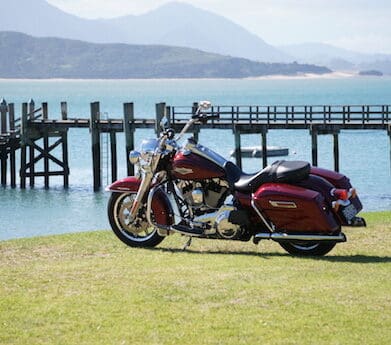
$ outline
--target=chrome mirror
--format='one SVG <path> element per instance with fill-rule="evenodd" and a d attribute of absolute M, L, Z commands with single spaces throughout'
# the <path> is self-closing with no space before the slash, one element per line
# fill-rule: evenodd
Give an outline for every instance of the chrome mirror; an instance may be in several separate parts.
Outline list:
<path fill-rule="evenodd" d="M 165 116 L 161 119 L 160 124 L 160 126 L 163 131 L 169 128 L 169 122 L 166 116 Z"/>
<path fill-rule="evenodd" d="M 212 105 L 210 101 L 200 101 L 199 103 L 199 107 L 203 110 L 207 110 L 211 108 Z"/>

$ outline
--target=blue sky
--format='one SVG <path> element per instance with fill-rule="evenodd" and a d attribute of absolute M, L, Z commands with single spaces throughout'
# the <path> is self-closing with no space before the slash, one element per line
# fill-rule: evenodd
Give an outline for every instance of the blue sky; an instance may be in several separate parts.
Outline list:
<path fill-rule="evenodd" d="M 267 42 L 274 45 L 279 45 L 309 42 L 322 42 L 357 51 L 371 53 L 386 53 L 391 54 L 391 0 L 239 0 L 182 0 L 186 2 L 200 8 L 220 14 L 242 26 L 261 37 Z M 171 0 L 46 0 L 52 4 L 70 13 L 87 18 L 104 18 L 120 16 L 131 14 L 137 15 L 156 8 Z"/>

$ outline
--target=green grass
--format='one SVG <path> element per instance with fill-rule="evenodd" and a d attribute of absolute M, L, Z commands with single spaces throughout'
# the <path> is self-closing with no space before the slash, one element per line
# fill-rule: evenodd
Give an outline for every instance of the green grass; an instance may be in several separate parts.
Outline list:
<path fill-rule="evenodd" d="M 364 229 L 345 229 L 348 239 L 347 243 L 339 244 L 328 256 L 321 258 L 296 258 L 289 256 L 275 243 L 266 241 L 259 244 L 195 240 L 187 252 L 180 251 L 186 238 L 174 236 L 164 241 L 158 248 L 152 250 L 128 248 L 116 239 L 110 231 L 103 231 L 0 242 L 0 344 L 232 344 L 391 344 L 391 212 L 365 214 L 369 226 Z"/>

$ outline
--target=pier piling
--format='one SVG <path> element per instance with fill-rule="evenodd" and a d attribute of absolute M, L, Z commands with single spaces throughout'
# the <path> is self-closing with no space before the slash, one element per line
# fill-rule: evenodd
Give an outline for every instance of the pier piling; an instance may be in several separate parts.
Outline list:
<path fill-rule="evenodd" d="M 21 149 L 20 180 L 20 188 L 25 190 L 26 186 L 26 176 L 27 154 L 27 136 L 28 132 L 27 125 L 28 121 L 27 117 L 28 113 L 28 107 L 27 103 L 23 103 L 22 105 L 21 126 L 20 141 L 21 145 Z"/>
<path fill-rule="evenodd" d="M 6 186 L 7 182 L 7 148 L 5 145 L 1 145 L 0 150 L 0 166 L 1 184 L 2 186 Z M 7 117 L 8 109 L 7 102 L 3 99 L 1 100 L 0 101 L 0 111 L 1 121 L 0 132 L 2 136 L 5 136 L 7 132 Z"/>
<path fill-rule="evenodd" d="M 19 144 L 19 140 L 16 136 L 15 115 L 15 110 L 14 105 L 15 104 L 12 103 L 8 104 L 9 123 L 10 135 L 9 149 L 10 165 L 10 180 L 11 186 L 12 188 L 16 188 L 16 151 L 18 148 Z"/>
<path fill-rule="evenodd" d="M 241 170 L 242 168 L 242 160 L 241 141 L 241 133 L 240 129 L 236 126 L 235 125 L 233 132 L 234 130 L 235 144 L 235 154 L 236 164 Z"/>
<path fill-rule="evenodd" d="M 16 188 L 16 153 L 20 153 L 20 188 L 25 190 L 27 181 L 33 189 L 37 178 L 43 177 L 44 188 L 49 188 L 50 176 L 62 176 L 64 188 L 69 187 L 68 130 L 76 128 L 90 129 L 93 179 L 93 188 L 95 192 L 102 188 L 101 133 L 107 133 L 110 144 L 109 152 L 111 160 L 107 159 L 107 164 L 111 164 L 111 181 L 116 180 L 118 176 L 117 150 L 117 132 L 125 132 L 126 155 L 125 159 L 128 175 L 134 175 L 134 167 L 128 161 L 129 152 L 135 148 L 135 131 L 140 128 L 150 128 L 160 133 L 160 120 L 166 116 L 171 127 L 178 133 L 199 106 L 196 102 L 189 106 L 168 106 L 164 101 L 155 105 L 156 113 L 154 119 L 145 119 L 135 118 L 133 103 L 123 103 L 123 119 L 101 118 L 99 101 L 90 104 L 90 118 L 69 118 L 67 102 L 61 102 L 61 119 L 50 119 L 48 103 L 43 103 L 37 108 L 33 99 L 21 105 L 21 117 L 15 118 L 15 104 L 0 100 L 0 185 L 7 186 L 8 166 L 11 187 Z M 335 106 L 337 105 L 317 106 L 308 105 L 302 106 L 214 106 L 208 111 L 212 115 L 219 115 L 219 117 L 201 126 L 197 125 L 191 128 L 197 141 L 200 129 L 224 129 L 233 131 L 236 162 L 242 168 L 242 136 L 248 134 L 261 134 L 262 156 L 262 164 L 264 168 L 267 164 L 267 135 L 269 130 L 282 130 L 286 129 L 301 130 L 309 130 L 311 141 L 311 156 L 313 166 L 318 166 L 318 135 L 332 135 L 332 143 L 334 170 L 340 171 L 340 160 L 339 135 L 341 130 L 386 130 L 389 138 L 389 157 L 391 169 L 391 114 L 389 105 Z M 53 170 L 53 166 L 61 168 Z"/>
<path fill-rule="evenodd" d="M 391 172 L 391 124 L 389 124 L 387 129 L 389 140 L 389 151 L 390 167 L 390 174 Z"/>
<path fill-rule="evenodd" d="M 161 132 L 161 128 L 160 125 L 163 118 L 166 118 L 168 122 L 169 121 L 166 111 L 167 110 L 166 103 L 162 102 L 161 103 L 157 103 L 155 106 L 156 111 L 155 112 L 155 132 L 157 135 Z"/>
<path fill-rule="evenodd" d="M 62 149 L 63 176 L 63 180 L 64 188 L 68 188 L 69 186 L 69 175 L 70 173 L 68 155 L 68 129 L 64 129 L 66 130 L 61 131 Z M 61 117 L 63 121 L 67 121 L 68 119 L 68 109 L 67 102 L 61 102 Z"/>
<path fill-rule="evenodd" d="M 334 170 L 337 172 L 339 172 L 340 167 L 339 160 L 339 131 L 333 133 L 333 148 L 334 166 Z"/>
<path fill-rule="evenodd" d="M 47 190 L 49 187 L 49 158 L 47 154 L 45 154 L 44 157 L 44 185 Z M 47 129 L 46 128 L 43 132 L 43 134 L 44 152 L 47 153 L 49 152 L 49 134 Z M 43 102 L 42 107 L 43 120 L 46 121 L 48 120 L 48 104 Z"/>
<path fill-rule="evenodd" d="M 129 176 L 135 175 L 134 174 L 134 167 L 129 161 L 129 154 L 134 148 L 135 143 L 134 142 L 134 134 L 135 130 L 134 121 L 134 107 L 133 103 L 126 103 L 123 105 L 124 113 L 124 125 L 126 152 L 126 158 L 127 172 Z"/>
<path fill-rule="evenodd" d="M 29 178 L 30 187 L 34 187 L 35 183 L 35 167 L 34 162 L 35 156 L 35 152 L 33 143 L 35 138 L 34 139 L 31 135 L 28 139 L 29 145 L 29 171 L 28 175 L 30 179 Z M 35 109 L 35 103 L 33 99 L 30 99 L 29 103 L 28 104 L 28 120 L 32 121 L 33 119 L 34 121 Z"/>
<path fill-rule="evenodd" d="M 99 191 L 102 185 L 101 172 L 101 153 L 100 130 L 99 124 L 100 118 L 100 102 L 93 102 L 90 106 L 91 113 L 90 116 L 90 122 L 91 142 L 92 154 L 93 176 L 93 187 L 94 191 Z"/>

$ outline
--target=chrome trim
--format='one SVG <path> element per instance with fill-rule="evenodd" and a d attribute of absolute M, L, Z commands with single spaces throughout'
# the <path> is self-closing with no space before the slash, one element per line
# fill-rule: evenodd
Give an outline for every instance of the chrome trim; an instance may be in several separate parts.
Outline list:
<path fill-rule="evenodd" d="M 274 207 L 277 208 L 294 209 L 298 208 L 295 202 L 285 201 L 269 200 L 269 204 Z"/>
<path fill-rule="evenodd" d="M 193 145 L 195 144 L 185 145 L 185 150 L 186 150 L 190 151 L 207 159 L 220 166 L 220 167 L 224 167 L 224 166 L 227 161 L 224 157 L 220 156 L 219 154 L 208 148 L 199 144 Z"/>
<path fill-rule="evenodd" d="M 190 119 L 186 124 L 175 140 L 175 141 L 179 141 L 191 126 L 191 125 L 197 121 L 196 119 Z"/>
<path fill-rule="evenodd" d="M 135 150 L 132 150 L 129 154 L 128 158 L 130 163 L 133 165 L 135 165 L 139 163 L 141 157 L 141 153 Z"/>
<path fill-rule="evenodd" d="M 272 234 L 274 232 L 273 228 L 272 228 L 263 216 L 261 212 L 258 209 L 255 204 L 254 199 L 254 194 L 252 194 L 251 199 L 251 205 L 252 207 L 263 222 Z"/>
<path fill-rule="evenodd" d="M 167 236 L 171 232 L 173 232 L 188 236 L 195 237 L 200 237 L 205 235 L 205 233 L 188 232 L 184 229 L 187 227 L 179 225 L 179 224 L 182 219 L 177 215 L 181 213 L 180 212 L 178 206 L 175 200 L 171 195 L 173 193 L 165 193 L 171 208 L 171 212 L 173 212 L 174 220 L 174 225 L 167 225 L 154 223 L 151 216 L 152 212 L 152 200 L 154 195 L 158 189 L 162 188 L 162 184 L 152 187 L 148 195 L 147 204 L 147 210 L 146 214 L 147 220 L 150 225 L 159 229 L 160 230 L 167 232 Z M 195 222 L 192 222 L 195 229 L 196 227 Z M 188 228 L 191 230 L 191 224 Z"/>
<path fill-rule="evenodd" d="M 170 234 L 170 232 L 177 233 L 181 234 L 182 235 L 193 237 L 201 237 L 205 235 L 203 233 L 199 233 L 187 232 L 185 230 L 181 230 L 177 228 L 176 229 L 174 224 L 174 226 L 169 226 L 161 224 L 152 225 L 157 228 L 158 228 L 158 230 L 164 231 L 168 234 Z"/>
<path fill-rule="evenodd" d="M 156 224 L 152 222 L 151 214 L 152 210 L 152 200 L 155 193 L 155 190 L 160 186 L 155 186 L 150 190 L 148 195 L 147 202 L 146 216 L 148 223 L 152 226 L 156 226 Z"/>
<path fill-rule="evenodd" d="M 145 173 L 143 177 L 132 206 L 130 211 L 130 215 L 129 217 L 133 222 L 137 217 L 137 215 L 140 208 L 141 207 L 144 196 L 150 186 L 153 177 L 153 173 L 151 172 L 147 172 L 149 173 Z"/>
<path fill-rule="evenodd" d="M 181 175 L 185 175 L 192 174 L 194 173 L 193 169 L 181 167 L 176 167 L 172 170 L 175 172 L 176 172 Z"/>
<path fill-rule="evenodd" d="M 169 231 L 175 232 L 180 234 L 192 237 L 201 237 L 205 235 L 204 233 L 186 232 L 188 231 L 177 229 L 179 228 L 175 228 L 175 224 L 174 226 L 169 226 Z"/>
<path fill-rule="evenodd" d="M 336 235 L 314 235 L 298 234 L 276 233 L 258 233 L 253 237 L 260 240 L 264 239 L 271 240 L 278 242 L 290 240 L 307 241 L 329 241 L 342 242 L 346 242 L 346 238 L 345 234 L 341 232 L 340 234 Z"/>
<path fill-rule="evenodd" d="M 273 234 L 269 233 L 259 233 L 255 235 L 254 234 L 254 239 L 259 240 L 271 240 L 271 235 Z M 259 241 L 255 242 L 258 243 L 258 242 Z"/>
<path fill-rule="evenodd" d="M 133 191 L 129 188 L 125 187 L 117 187 L 117 189 L 111 189 L 110 186 L 107 186 L 105 189 L 106 192 L 122 193 L 126 192 L 130 192 Z"/>

